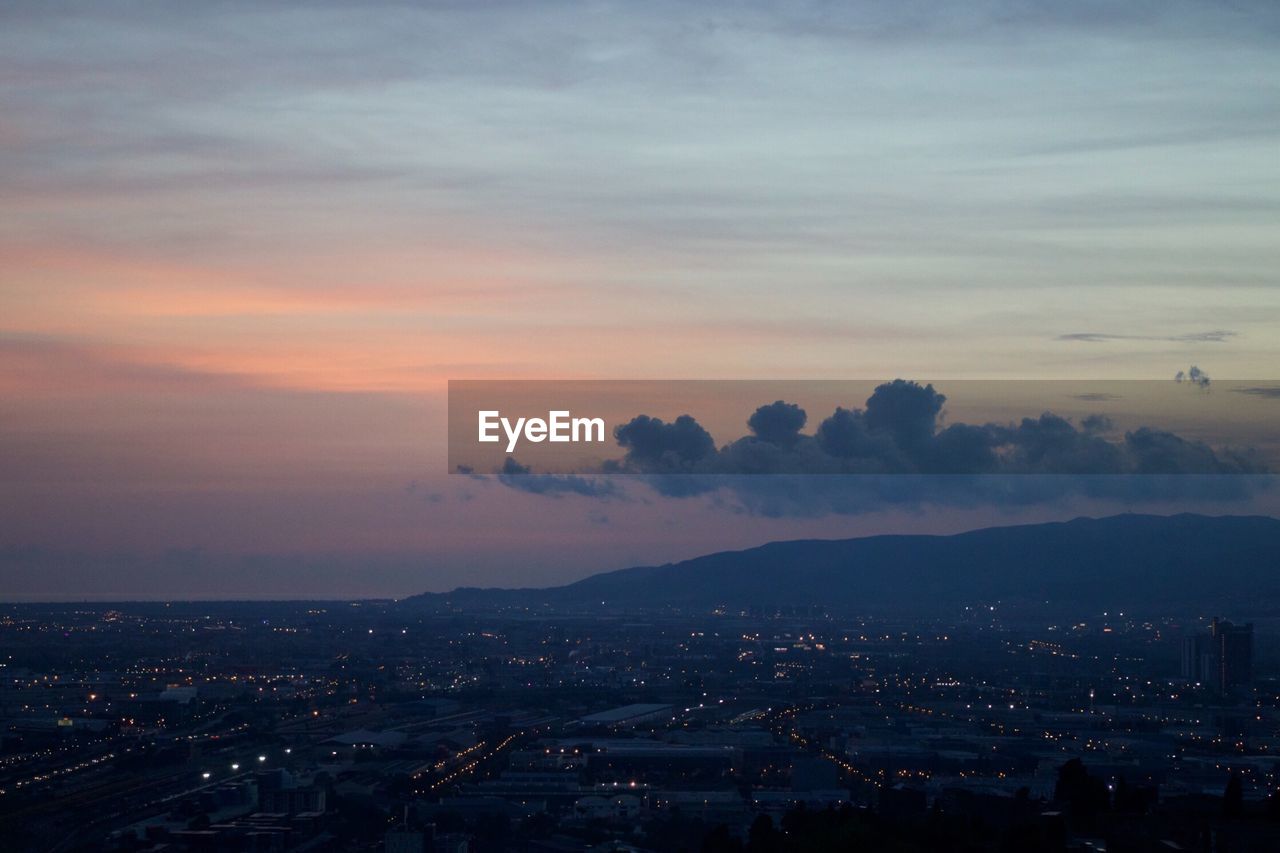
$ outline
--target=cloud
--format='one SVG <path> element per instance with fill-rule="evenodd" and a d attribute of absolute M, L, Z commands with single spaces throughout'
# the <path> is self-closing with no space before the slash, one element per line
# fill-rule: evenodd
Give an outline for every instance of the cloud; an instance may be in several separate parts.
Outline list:
<path fill-rule="evenodd" d="M 641 414 L 613 431 L 618 445 L 627 450 L 626 461 L 628 465 L 640 468 L 649 473 L 665 473 L 691 470 L 705 459 L 714 456 L 715 446 L 711 435 L 692 417 L 683 414 L 670 424 Z"/>
<path fill-rule="evenodd" d="M 1093 343 L 1099 343 L 1119 341 L 1150 341 L 1184 343 L 1221 343 L 1237 336 L 1237 332 L 1229 330 L 1211 330 L 1183 334 L 1158 336 L 1115 334 L 1088 332 L 1074 333 L 1059 335 L 1056 339 L 1062 341 L 1071 341 Z"/>
<path fill-rule="evenodd" d="M 1236 392 L 1253 396 L 1274 399 L 1280 399 L 1280 386 L 1252 386 L 1231 389 Z"/>
<path fill-rule="evenodd" d="M 1082 429 L 1087 432 L 1107 432 L 1114 428 L 1114 424 L 1110 418 L 1104 415 L 1098 414 L 1092 414 L 1085 417 L 1081 422 Z"/>
<path fill-rule="evenodd" d="M 943 423 L 946 396 L 930 385 L 898 379 L 878 386 L 860 409 L 840 407 L 819 423 L 811 436 L 800 432 L 809 416 L 801 407 L 781 400 L 759 407 L 747 421 L 751 432 L 717 449 L 709 433 L 688 414 L 670 423 L 641 414 L 614 431 L 627 455 L 602 467 L 599 473 L 631 475 L 606 481 L 583 477 L 536 475 L 509 459 L 500 480 L 508 485 L 536 493 L 594 494 L 603 482 L 636 482 L 672 499 L 707 495 L 726 509 L 770 515 L 867 512 L 890 505 L 1017 506 L 1058 500 L 1070 496 L 1151 501 L 1196 498 L 1239 500 L 1269 486 L 1268 467 L 1255 451 L 1216 447 L 1147 425 L 1113 437 L 1114 423 L 1104 415 L 1090 415 L 1078 423 L 1050 412 L 1008 423 Z M 1182 381 L 1208 383 L 1202 371 L 1191 368 Z"/>
<path fill-rule="evenodd" d="M 760 440 L 784 447 L 793 446 L 799 439 L 799 432 L 807 421 L 807 414 L 797 405 L 778 400 L 775 403 L 758 408 L 748 420 L 748 426 Z"/>
<path fill-rule="evenodd" d="M 1211 383 L 1210 377 L 1202 370 L 1198 366 L 1192 365 L 1187 372 L 1179 370 L 1174 378 L 1176 383 L 1181 383 L 1185 382 L 1197 387 L 1207 389 Z"/>
<path fill-rule="evenodd" d="M 710 434 L 688 414 L 669 424 L 641 414 L 616 430 L 619 443 L 628 453 L 609 471 L 649 475 L 690 474 L 713 475 L 788 473 L 792 474 L 1055 475 L 1200 474 L 1230 475 L 1267 473 L 1267 468 L 1252 454 L 1214 448 L 1147 425 L 1113 438 L 1107 434 L 1115 427 L 1105 416 L 1091 415 L 1078 423 L 1050 412 L 1008 423 L 943 423 L 944 394 L 930 386 L 900 379 L 877 386 L 862 409 L 839 407 L 818 425 L 812 436 L 798 432 L 809 417 L 801 407 L 780 401 L 758 408 L 748 421 L 752 433 L 716 449 Z M 1204 372 L 1194 366 L 1179 379 L 1203 387 L 1210 381 Z"/>
<path fill-rule="evenodd" d="M 889 433 L 904 451 L 919 451 L 927 445 L 934 433 L 938 417 L 946 400 L 945 396 L 935 391 L 932 385 L 923 386 L 897 378 L 891 382 L 878 386 L 866 402 L 865 421 L 870 431 Z"/>
<path fill-rule="evenodd" d="M 517 490 L 539 495 L 557 497 L 568 495 L 602 498 L 621 496 L 621 491 L 613 481 L 602 478 L 567 475 L 537 474 L 518 462 L 514 457 L 507 457 L 497 478 L 502 484 Z M 488 479 L 467 469 L 459 472 L 471 474 L 475 479 Z"/>

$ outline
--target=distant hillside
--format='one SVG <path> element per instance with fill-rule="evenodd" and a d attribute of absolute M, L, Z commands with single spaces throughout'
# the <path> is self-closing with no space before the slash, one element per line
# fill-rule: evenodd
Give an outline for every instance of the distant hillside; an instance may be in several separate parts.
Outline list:
<path fill-rule="evenodd" d="M 544 589 L 507 590 L 463 588 L 444 594 L 426 594 L 406 600 L 411 604 L 479 608 L 515 604 L 546 604 L 576 608 L 610 607 L 796 605 L 823 604 L 838 608 L 910 610 L 958 602 L 1001 600 L 1110 608 L 1182 607 L 1239 601 L 1280 604 L 1280 519 L 1265 517 L 1213 517 L 1185 514 L 1173 516 L 1121 515 L 1099 519 L 1081 518 L 1067 522 L 984 529 L 951 536 L 880 536 L 843 540 L 803 540 L 778 542 L 743 551 L 714 553 L 678 563 L 598 574 L 566 586 Z"/>

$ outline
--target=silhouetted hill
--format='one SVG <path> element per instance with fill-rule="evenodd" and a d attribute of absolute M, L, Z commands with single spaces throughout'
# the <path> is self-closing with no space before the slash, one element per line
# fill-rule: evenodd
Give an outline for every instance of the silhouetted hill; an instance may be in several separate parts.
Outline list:
<path fill-rule="evenodd" d="M 904 610 L 927 609 L 950 603 L 1000 600 L 1120 609 L 1202 606 L 1235 601 L 1280 602 L 1280 519 L 1265 517 L 1213 517 L 1186 514 L 1173 516 L 1122 515 L 1098 519 L 1082 518 L 1067 522 L 983 529 L 950 536 L 892 535 L 843 540 L 803 540 L 778 542 L 747 550 L 716 553 L 677 563 L 598 574 L 566 586 L 536 590 L 458 589 L 451 593 L 418 595 L 407 602 L 468 608 L 518 604 L 617 608 L 670 606 L 827 605 L 831 607 Z"/>

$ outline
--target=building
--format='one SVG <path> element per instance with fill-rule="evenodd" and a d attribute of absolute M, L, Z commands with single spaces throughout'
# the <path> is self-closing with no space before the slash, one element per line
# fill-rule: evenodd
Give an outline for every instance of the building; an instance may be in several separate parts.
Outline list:
<path fill-rule="evenodd" d="M 669 704 L 632 704 L 585 716 L 577 721 L 579 725 L 586 727 L 606 727 L 616 729 L 629 728 L 644 723 L 671 720 L 673 713 L 673 706 Z"/>
<path fill-rule="evenodd" d="M 1236 626 L 1229 622 L 1221 621 L 1215 617 L 1211 625 L 1211 635 L 1217 663 L 1217 687 L 1224 691 L 1233 686 L 1247 684 L 1252 681 L 1253 637 L 1253 623 Z"/>
<path fill-rule="evenodd" d="M 258 791 L 258 808 L 265 813 L 287 815 L 310 814 L 323 814 L 326 810 L 326 792 L 324 788 L 313 784 L 304 785 L 283 769 L 259 772 L 256 776 Z"/>
<path fill-rule="evenodd" d="M 1252 679 L 1253 639 L 1253 623 L 1237 625 L 1213 616 L 1208 632 L 1198 632 L 1184 638 L 1182 653 L 1182 675 L 1189 680 L 1207 684 L 1224 693 L 1233 687 L 1250 683 Z"/>

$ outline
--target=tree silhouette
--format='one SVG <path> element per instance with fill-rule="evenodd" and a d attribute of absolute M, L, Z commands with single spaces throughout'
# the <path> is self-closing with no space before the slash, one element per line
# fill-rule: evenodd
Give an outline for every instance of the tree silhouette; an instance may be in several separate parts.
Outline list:
<path fill-rule="evenodd" d="M 779 835 L 774 826 L 772 818 L 766 814 L 761 814 L 752 823 L 749 830 L 747 849 L 748 853 L 776 853 L 779 849 Z"/>
<path fill-rule="evenodd" d="M 1241 775 L 1237 772 L 1233 772 L 1228 781 L 1224 792 L 1222 812 L 1224 818 L 1240 818 L 1243 813 L 1243 789 Z"/>
<path fill-rule="evenodd" d="M 1087 820 L 1108 808 L 1110 803 L 1106 786 L 1102 779 L 1090 775 L 1080 759 L 1072 758 L 1059 769 L 1059 776 L 1055 789 L 1054 800 L 1067 805 L 1073 817 Z"/>
<path fill-rule="evenodd" d="M 734 838 L 725 824 L 718 824 L 704 839 L 702 845 L 702 853 L 739 853 L 743 850 L 741 842 Z"/>

